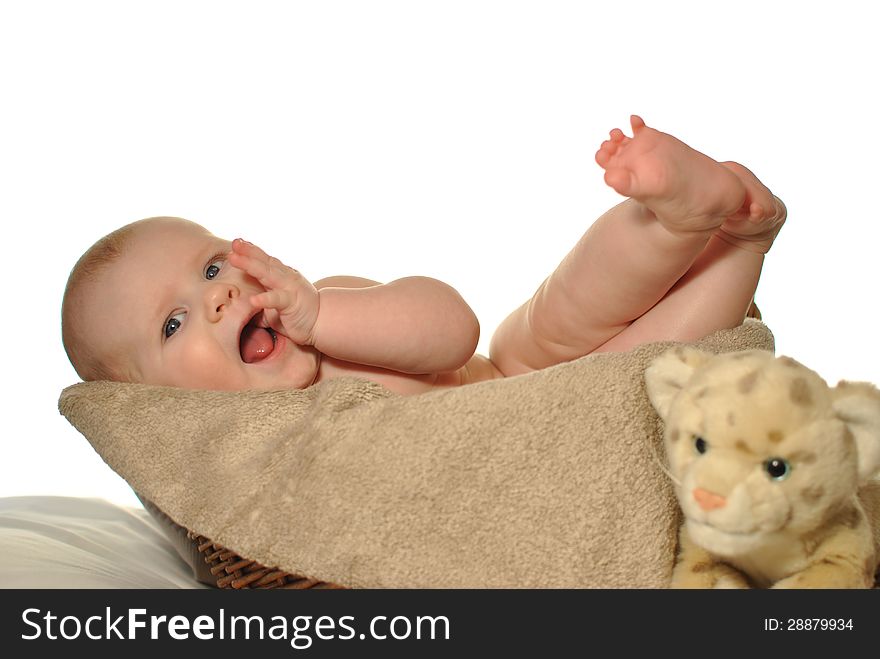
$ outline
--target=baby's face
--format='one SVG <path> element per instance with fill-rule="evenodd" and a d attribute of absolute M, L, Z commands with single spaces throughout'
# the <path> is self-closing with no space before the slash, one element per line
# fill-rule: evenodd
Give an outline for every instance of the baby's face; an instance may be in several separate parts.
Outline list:
<path fill-rule="evenodd" d="M 131 381 L 188 388 L 226 390 L 282 388 L 305 388 L 315 380 L 320 356 L 313 348 L 296 345 L 284 336 L 254 329 L 262 314 L 249 302 L 251 296 L 265 290 L 258 281 L 226 262 L 232 244 L 213 235 L 200 226 L 178 219 L 151 220 L 137 229 L 126 251 L 101 274 L 93 294 L 81 310 L 88 335 L 109 354 L 122 356 L 119 366 Z M 256 361 L 249 350 L 247 364 L 241 354 L 242 331 L 248 335 L 259 334 L 263 358 Z"/>

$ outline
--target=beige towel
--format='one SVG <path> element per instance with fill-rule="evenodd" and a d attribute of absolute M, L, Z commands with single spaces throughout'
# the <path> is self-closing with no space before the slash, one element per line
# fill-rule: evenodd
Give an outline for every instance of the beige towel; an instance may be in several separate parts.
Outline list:
<path fill-rule="evenodd" d="M 60 409 L 116 472 L 178 522 L 254 561 L 350 587 L 663 587 L 668 583 L 673 561 L 679 512 L 671 489 L 655 458 L 660 446 L 660 424 L 644 393 L 643 372 L 649 360 L 673 344 L 657 342 L 628 352 L 596 355 L 527 375 L 408 397 L 395 396 L 374 383 L 352 379 L 336 379 L 305 390 L 213 392 L 102 382 L 76 384 L 61 393 Z M 722 352 L 754 348 L 773 350 L 772 335 L 762 323 L 750 320 L 741 327 L 717 333 L 697 343 L 709 351 Z"/>

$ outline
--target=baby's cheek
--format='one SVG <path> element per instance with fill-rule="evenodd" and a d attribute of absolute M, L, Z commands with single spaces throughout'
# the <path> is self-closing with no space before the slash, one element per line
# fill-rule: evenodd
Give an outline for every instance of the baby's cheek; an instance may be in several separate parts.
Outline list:
<path fill-rule="evenodd" d="M 242 388 L 241 375 L 239 365 L 231 363 L 229 356 L 217 346 L 207 342 L 191 341 L 189 345 L 174 358 L 166 360 L 165 364 L 169 382 L 172 386 L 194 389 L 233 390 Z"/>

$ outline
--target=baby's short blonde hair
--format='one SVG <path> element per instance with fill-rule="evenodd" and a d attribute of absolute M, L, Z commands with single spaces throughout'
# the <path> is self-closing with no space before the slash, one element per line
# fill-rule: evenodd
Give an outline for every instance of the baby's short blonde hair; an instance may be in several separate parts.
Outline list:
<path fill-rule="evenodd" d="M 135 222 L 119 228 L 100 239 L 81 256 L 72 269 L 68 279 L 63 297 L 61 314 L 62 340 L 65 351 L 76 372 L 84 381 L 99 380 L 125 380 L 121 371 L 113 365 L 113 359 L 93 338 L 86 335 L 81 318 L 78 312 L 87 298 L 94 293 L 94 284 L 109 265 L 116 261 L 124 253 L 139 222 Z"/>

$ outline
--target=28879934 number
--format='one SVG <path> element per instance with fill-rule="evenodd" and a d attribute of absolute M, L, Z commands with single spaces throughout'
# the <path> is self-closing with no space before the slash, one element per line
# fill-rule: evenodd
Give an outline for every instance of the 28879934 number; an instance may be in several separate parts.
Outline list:
<path fill-rule="evenodd" d="M 764 618 L 764 631 L 852 631 L 854 627 L 852 618 L 790 618 L 786 619 Z"/>

